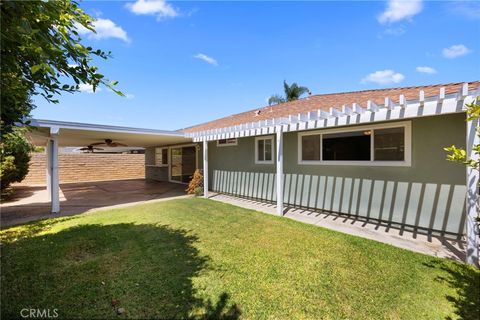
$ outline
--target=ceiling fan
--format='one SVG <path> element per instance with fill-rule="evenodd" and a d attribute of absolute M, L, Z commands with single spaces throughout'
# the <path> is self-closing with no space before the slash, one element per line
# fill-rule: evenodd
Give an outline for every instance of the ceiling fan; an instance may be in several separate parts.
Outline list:
<path fill-rule="evenodd" d="M 94 153 L 95 150 L 105 150 L 102 148 L 95 147 L 92 145 L 88 145 L 88 146 L 78 149 L 78 150 L 87 152 L 88 153 Z"/>
<path fill-rule="evenodd" d="M 113 142 L 112 139 L 105 139 L 104 142 L 99 142 L 90 144 L 90 146 L 105 145 L 109 147 L 117 147 L 121 146 L 125 147 L 128 145 L 117 142 Z"/>

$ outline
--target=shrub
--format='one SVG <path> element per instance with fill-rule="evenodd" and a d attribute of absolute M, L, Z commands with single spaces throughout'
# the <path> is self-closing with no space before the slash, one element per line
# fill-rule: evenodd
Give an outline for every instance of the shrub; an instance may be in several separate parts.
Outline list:
<path fill-rule="evenodd" d="M 31 145 L 25 137 L 25 129 L 16 128 L 13 132 L 8 133 L 2 136 L 2 142 L 0 145 L 0 170 L 1 188 L 2 194 L 9 187 L 11 183 L 20 182 L 24 179 L 28 172 L 28 168 L 30 159 L 30 153 L 33 149 Z"/>
<path fill-rule="evenodd" d="M 189 184 L 187 189 L 186 190 L 188 194 L 195 194 L 196 196 L 200 195 L 203 191 L 203 176 L 200 169 L 196 169 Z M 201 189 L 201 191 L 200 192 L 196 189 Z"/>
<path fill-rule="evenodd" d="M 202 196 L 204 192 L 204 191 L 203 187 L 197 187 L 194 192 L 195 196 Z"/>

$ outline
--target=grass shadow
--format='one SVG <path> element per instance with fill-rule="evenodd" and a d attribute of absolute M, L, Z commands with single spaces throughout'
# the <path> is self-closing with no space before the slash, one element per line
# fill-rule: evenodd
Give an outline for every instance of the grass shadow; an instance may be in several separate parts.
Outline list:
<path fill-rule="evenodd" d="M 447 261 L 432 261 L 423 265 L 436 269 L 441 270 L 443 274 L 436 277 L 436 281 L 448 284 L 451 287 L 456 289 L 457 296 L 450 295 L 446 296 L 447 300 L 451 302 L 455 308 L 455 314 L 458 315 L 459 319 L 472 320 L 478 320 L 480 313 L 480 273 L 472 267 L 470 268 L 460 267 Z M 447 319 L 452 319 L 451 317 L 447 317 Z"/>
<path fill-rule="evenodd" d="M 195 245 L 196 237 L 182 230 L 173 229 L 163 225 L 140 225 L 130 224 L 98 225 L 78 226 L 55 233 L 31 237 L 28 233 L 22 238 L 15 241 L 3 243 L 1 261 L 2 270 L 1 283 L 3 290 L 1 298 L 2 308 L 1 316 L 5 319 L 19 318 L 20 310 L 24 308 L 36 308 L 57 309 L 60 318 L 118 318 L 117 309 L 122 307 L 125 311 L 120 318 L 219 319 L 236 319 L 242 314 L 226 292 L 220 294 L 216 303 L 200 298 L 192 280 L 208 267 L 209 258 L 201 255 Z M 31 232 L 39 231 L 32 227 Z"/>

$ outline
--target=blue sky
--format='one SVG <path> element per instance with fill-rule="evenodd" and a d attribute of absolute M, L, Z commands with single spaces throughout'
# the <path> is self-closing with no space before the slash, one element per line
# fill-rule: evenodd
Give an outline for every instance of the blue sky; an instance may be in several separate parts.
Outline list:
<path fill-rule="evenodd" d="M 480 2 L 405 1 L 343 2 L 168 2 L 162 0 L 138 0 L 129 2 L 119 1 L 90 1 L 79 4 L 87 12 L 96 18 L 97 35 L 82 31 L 85 43 L 113 53 L 113 58 L 98 64 L 102 73 L 108 77 L 119 81 L 119 87 L 128 97 L 120 98 L 105 88 L 93 94 L 86 85 L 83 92 L 61 95 L 59 105 L 49 104 L 40 99 L 36 100 L 38 107 L 33 113 L 35 118 L 174 130 L 240 112 L 265 106 L 269 95 L 282 92 L 283 79 L 309 87 L 313 94 L 392 87 L 478 80 L 480 73 Z"/>

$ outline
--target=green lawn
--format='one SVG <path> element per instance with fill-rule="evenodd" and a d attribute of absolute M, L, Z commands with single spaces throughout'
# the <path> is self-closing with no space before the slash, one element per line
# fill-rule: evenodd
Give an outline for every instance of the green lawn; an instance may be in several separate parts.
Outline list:
<path fill-rule="evenodd" d="M 18 318 L 22 308 L 56 308 L 61 318 L 133 318 L 318 319 L 477 319 L 480 313 L 480 271 L 463 264 L 418 254 L 376 242 L 209 200 L 192 198 L 93 213 L 72 217 L 47 220 L 2 231 L 1 281 L 2 293 L 1 297 L 2 319 Z M 114 309 L 124 307 L 125 313 L 118 317 Z"/>

